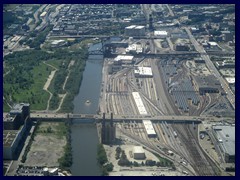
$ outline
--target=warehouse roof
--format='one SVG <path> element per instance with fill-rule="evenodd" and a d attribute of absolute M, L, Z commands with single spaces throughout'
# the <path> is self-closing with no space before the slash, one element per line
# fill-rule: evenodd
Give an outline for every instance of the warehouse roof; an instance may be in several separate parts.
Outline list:
<path fill-rule="evenodd" d="M 127 29 L 142 29 L 146 27 L 144 26 L 142 26 L 132 25 L 124 28 Z"/>
<path fill-rule="evenodd" d="M 132 61 L 134 56 L 127 55 L 123 56 L 125 55 L 118 55 L 114 60 L 114 61 L 118 61 L 122 60 L 127 61 L 125 60 Z"/>
<path fill-rule="evenodd" d="M 220 146 L 221 146 L 224 152 L 230 155 L 235 155 L 235 126 L 219 125 L 213 126 L 213 128 L 215 132 L 219 142 L 220 142 Z"/>
<path fill-rule="evenodd" d="M 135 25 L 132 25 L 124 28 L 128 29 L 133 29 L 137 26 Z"/>
<path fill-rule="evenodd" d="M 168 32 L 166 31 L 154 31 L 154 35 L 157 36 L 167 36 L 168 34 Z"/>
<path fill-rule="evenodd" d="M 215 42 L 209 42 L 207 43 L 211 46 L 217 46 L 219 45 Z"/>
<path fill-rule="evenodd" d="M 136 26 L 135 29 L 141 29 L 145 28 L 145 26 Z"/>
<path fill-rule="evenodd" d="M 144 76 L 153 76 L 151 67 L 138 67 L 138 69 L 134 71 L 134 73 Z"/>
<path fill-rule="evenodd" d="M 229 84 L 234 84 L 235 82 L 235 77 L 229 77 L 225 78 Z"/>
<path fill-rule="evenodd" d="M 147 113 L 147 112 L 140 96 L 138 92 L 132 92 L 133 97 L 137 106 L 138 110 L 141 115 L 146 115 Z"/>
<path fill-rule="evenodd" d="M 133 149 L 133 153 L 145 153 L 145 152 L 142 146 L 134 146 Z"/>
<path fill-rule="evenodd" d="M 154 129 L 151 121 L 149 120 L 143 120 L 143 123 L 148 135 L 156 135 L 156 133 Z"/>

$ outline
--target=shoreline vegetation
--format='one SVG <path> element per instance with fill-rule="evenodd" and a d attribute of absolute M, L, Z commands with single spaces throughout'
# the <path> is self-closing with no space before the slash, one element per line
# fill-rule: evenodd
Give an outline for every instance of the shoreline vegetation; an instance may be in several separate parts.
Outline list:
<path fill-rule="evenodd" d="M 110 174 L 108 173 L 112 171 L 114 166 L 113 165 L 110 161 L 109 163 L 108 161 L 105 149 L 104 148 L 103 144 L 98 144 L 97 149 L 97 160 L 101 170 L 101 175 L 103 176 L 107 176 Z"/>
<path fill-rule="evenodd" d="M 50 52 L 42 49 L 39 50 L 33 49 L 15 52 L 4 57 L 5 68 L 9 69 L 3 80 L 4 108 L 4 112 L 8 112 L 10 108 L 9 105 L 20 102 L 27 102 L 31 104 L 31 110 L 46 110 L 49 102 L 49 107 L 50 111 L 54 111 L 60 106 L 59 112 L 67 113 L 72 112 L 74 106 L 72 102 L 75 96 L 79 91 L 88 55 L 88 44 L 92 40 L 74 40 L 74 42 L 69 43 L 67 47 L 63 47 L 54 49 Z M 43 88 L 49 76 L 54 69 L 55 68 L 52 67 L 58 68 L 49 86 L 48 90 L 53 94 L 50 98 L 50 94 L 46 91 Z M 61 97 L 65 94 L 65 97 L 60 107 Z M 46 64 L 51 64 L 53 67 L 49 66 Z M 74 66 L 70 64 L 74 62 Z"/>

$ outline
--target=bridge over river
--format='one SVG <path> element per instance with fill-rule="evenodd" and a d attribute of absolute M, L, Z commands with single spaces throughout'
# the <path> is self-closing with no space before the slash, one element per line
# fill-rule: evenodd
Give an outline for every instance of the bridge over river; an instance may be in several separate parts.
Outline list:
<path fill-rule="evenodd" d="M 132 120 L 137 121 L 147 120 L 156 121 L 165 121 L 177 123 L 190 123 L 194 122 L 199 123 L 204 120 L 219 121 L 219 118 L 212 116 L 161 116 L 141 115 L 114 115 L 113 117 L 113 121 L 115 122 L 119 122 Z M 77 120 L 86 122 L 86 120 L 92 121 L 94 118 L 95 122 L 100 122 L 102 119 L 102 115 L 94 114 L 82 114 L 62 113 L 46 113 L 42 112 L 44 113 L 31 113 L 31 115 L 30 115 L 33 120 L 37 119 L 42 120 L 48 120 L 48 121 L 60 119 L 71 120 Z M 111 119 L 110 114 L 106 114 L 105 119 L 106 117 L 106 121 Z"/>

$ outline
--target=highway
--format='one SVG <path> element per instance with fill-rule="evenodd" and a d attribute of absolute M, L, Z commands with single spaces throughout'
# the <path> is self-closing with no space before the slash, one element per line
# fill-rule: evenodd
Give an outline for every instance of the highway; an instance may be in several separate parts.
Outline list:
<path fill-rule="evenodd" d="M 214 65 L 210 59 L 208 55 L 204 49 L 196 40 L 193 36 L 189 28 L 185 27 L 186 32 L 187 32 L 190 39 L 190 40 L 194 46 L 197 52 L 198 51 L 201 55 L 201 57 L 205 60 L 206 64 L 206 65 L 211 72 L 212 69 L 213 74 L 218 78 L 223 88 L 227 95 L 226 96 L 229 101 L 234 109 L 235 109 L 235 95 L 231 90 L 229 86 L 225 80 L 220 74 L 219 72 Z"/>

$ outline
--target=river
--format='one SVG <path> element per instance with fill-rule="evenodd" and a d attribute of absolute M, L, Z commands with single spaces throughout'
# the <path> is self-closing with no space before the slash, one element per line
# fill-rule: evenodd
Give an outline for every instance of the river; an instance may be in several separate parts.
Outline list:
<path fill-rule="evenodd" d="M 96 126 L 93 124 L 87 124 L 79 123 L 76 119 L 71 126 L 72 148 L 73 162 L 71 170 L 73 176 L 98 176 L 102 174 L 99 167 L 97 164 L 97 146 L 99 142 Z M 98 104 L 100 92 L 102 75 L 103 57 L 102 55 L 89 55 L 83 75 L 83 79 L 80 87 L 79 94 L 75 97 L 73 102 L 74 106 L 73 113 L 80 114 L 78 113 L 89 114 L 96 114 L 98 108 Z M 95 44 L 90 47 L 89 50 L 93 50 L 101 48 L 101 44 Z M 88 99 L 89 103 L 85 103 Z"/>

